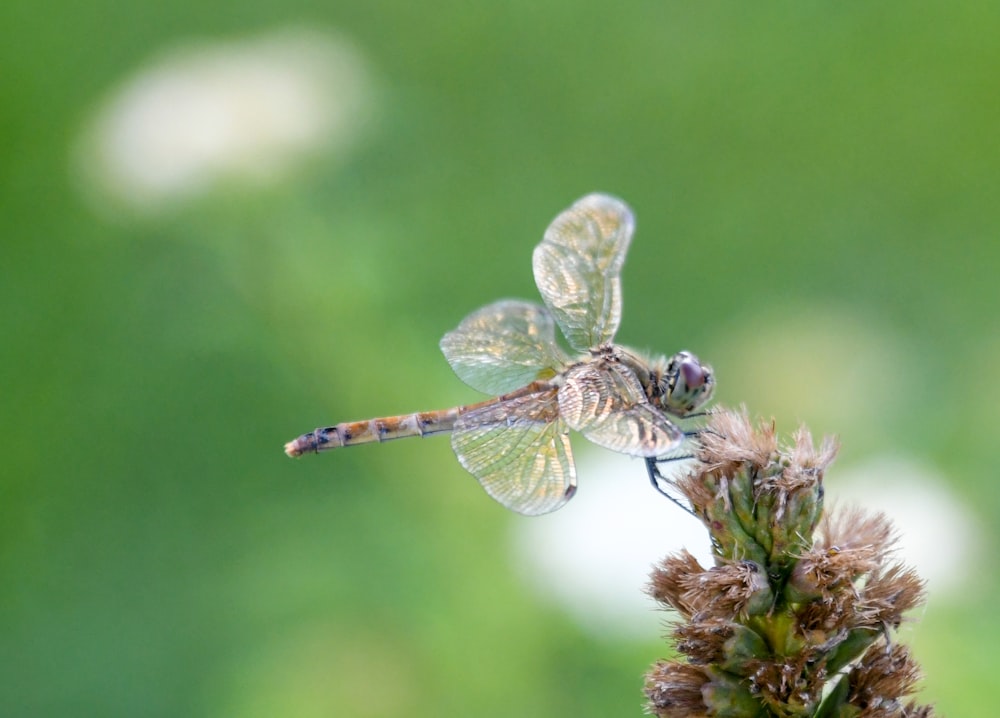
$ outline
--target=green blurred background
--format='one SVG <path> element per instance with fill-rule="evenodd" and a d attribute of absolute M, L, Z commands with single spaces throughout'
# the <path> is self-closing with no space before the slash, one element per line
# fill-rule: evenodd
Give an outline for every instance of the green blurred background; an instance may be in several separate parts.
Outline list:
<path fill-rule="evenodd" d="M 909 636 L 927 673 L 923 696 L 951 716 L 980 714 L 1000 668 L 996 521 L 1000 518 L 995 435 L 1000 415 L 1000 341 L 997 336 L 1000 205 L 1000 5 L 988 3 L 509 3 L 301 2 L 12 2 L 0 7 L 0 395 L 4 462 L 0 486 L 0 714 L 7 716 L 593 716 L 641 714 L 641 673 L 668 649 L 661 640 L 594 636 L 521 582 L 508 543 L 522 519 L 493 504 L 457 465 L 444 438 L 289 461 L 281 444 L 318 424 L 453 405 L 478 397 L 450 373 L 436 342 L 468 312 L 501 296 L 534 298 L 530 252 L 553 216 L 587 191 L 602 190 L 624 197 L 638 214 L 638 231 L 624 273 L 623 343 L 667 353 L 689 347 L 716 366 L 720 403 L 745 403 L 791 430 L 799 420 L 844 439 L 841 460 L 828 477 L 829 496 L 837 494 L 837 470 L 888 452 L 933 468 L 969 513 L 980 561 L 955 554 L 963 590 L 935 595 Z M 101 186 L 82 146 L 101 103 L 173 47 L 251 39 L 290 25 L 349 42 L 363 62 L 364 119 L 278 177 L 243 181 L 235 171 L 182 198 L 138 208 Z M 678 513 L 664 501 L 665 523 Z"/>

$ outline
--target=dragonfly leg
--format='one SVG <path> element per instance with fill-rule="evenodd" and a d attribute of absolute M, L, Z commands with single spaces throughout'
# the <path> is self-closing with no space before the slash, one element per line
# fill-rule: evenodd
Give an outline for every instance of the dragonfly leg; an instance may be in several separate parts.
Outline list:
<path fill-rule="evenodd" d="M 650 483 L 655 490 L 686 512 L 693 516 L 698 517 L 697 513 L 689 506 L 684 503 L 668 491 L 664 486 L 671 486 L 676 488 L 673 480 L 666 477 L 659 471 L 659 462 L 670 462 L 689 459 L 694 457 L 689 456 L 678 456 L 660 460 L 654 457 L 649 457 L 645 458 L 648 476 Z"/>
<path fill-rule="evenodd" d="M 716 412 L 712 409 L 706 409 L 697 412 L 686 414 L 683 417 L 684 420 L 692 419 L 696 419 L 714 415 Z"/>

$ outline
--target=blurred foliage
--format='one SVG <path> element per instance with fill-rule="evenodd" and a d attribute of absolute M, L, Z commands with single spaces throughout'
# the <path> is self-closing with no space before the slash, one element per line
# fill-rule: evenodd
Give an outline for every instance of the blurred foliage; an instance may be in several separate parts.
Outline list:
<path fill-rule="evenodd" d="M 638 213 L 638 232 L 625 273 L 624 343 L 669 352 L 688 347 L 716 365 L 721 400 L 844 435 L 844 459 L 881 449 L 913 452 L 946 471 L 988 527 L 1000 521 L 993 434 L 1000 417 L 998 318 L 1000 127 L 1000 6 L 988 3 L 781 3 L 575 2 L 482 4 L 378 2 L 50 3 L 45 8 L 16 0 L 0 7 L 0 419 L 4 458 L 0 494 L 0 714 L 14 716 L 626 715 L 640 713 L 641 674 L 661 648 L 593 639 L 518 583 L 504 540 L 513 517 L 488 500 L 452 459 L 446 440 L 407 442 L 292 463 L 281 452 L 282 442 L 321 423 L 450 405 L 473 399 L 440 358 L 436 341 L 471 309 L 503 296 L 535 297 L 529 256 L 548 221 L 577 197 L 596 189 L 623 196 Z M 162 49 L 194 38 L 235 37 L 290 23 L 348 35 L 367 56 L 379 81 L 379 113 L 353 156 L 318 159 L 293 181 L 276 188 L 224 187 L 167 215 L 142 218 L 91 211 L 71 161 L 76 136 L 101 96 Z M 1000 620 L 986 601 L 1000 579 L 988 566 L 962 603 L 931 603 L 914 644 L 928 675 L 924 697 L 952 716 L 971 714 L 991 693 Z M 993 555 L 997 535 L 981 536 L 983 555 Z"/>

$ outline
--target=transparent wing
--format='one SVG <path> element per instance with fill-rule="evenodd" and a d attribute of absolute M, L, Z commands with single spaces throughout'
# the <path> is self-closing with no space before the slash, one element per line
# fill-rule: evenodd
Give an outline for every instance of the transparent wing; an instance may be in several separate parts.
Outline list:
<path fill-rule="evenodd" d="M 631 210 L 620 200 L 603 194 L 591 194 L 579 200 L 555 219 L 548 228 L 541 243 L 534 249 L 533 264 L 535 281 L 546 305 L 555 318 L 571 346 L 579 352 L 611 342 L 619 326 L 621 315 L 620 274 L 634 228 L 634 220 Z"/>
<path fill-rule="evenodd" d="M 565 382 L 558 392 L 560 414 L 571 428 L 581 432 L 589 440 L 603 447 L 626 454 L 645 457 L 661 456 L 679 447 L 684 442 L 684 433 L 665 414 L 649 403 L 639 382 L 630 369 L 616 362 L 594 362 L 575 366 L 567 372 Z"/>
<path fill-rule="evenodd" d="M 563 368 L 568 359 L 556 342 L 554 321 L 551 314 L 541 305 L 517 300 L 502 300 L 486 306 L 467 316 L 456 329 L 443 336 L 440 346 L 448 362 L 461 379 L 477 390 L 493 394 L 503 394 L 526 385 L 539 378 L 548 378 Z"/>
<path fill-rule="evenodd" d="M 561 507 L 575 492 L 576 474 L 565 423 L 559 419 L 556 388 L 547 391 L 504 401 L 467 412 L 458 418 L 452 436 L 452 446 L 462 466 L 475 476 L 489 495 L 508 508 L 522 514 L 535 515 L 551 512 Z"/>

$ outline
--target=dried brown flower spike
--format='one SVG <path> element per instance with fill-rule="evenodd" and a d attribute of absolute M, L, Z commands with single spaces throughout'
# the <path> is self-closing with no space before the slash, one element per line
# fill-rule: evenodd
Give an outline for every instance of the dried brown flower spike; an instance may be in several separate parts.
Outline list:
<path fill-rule="evenodd" d="M 653 570 L 649 592 L 658 602 L 677 611 L 683 619 L 671 631 L 676 650 L 686 659 L 658 661 L 646 676 L 648 711 L 660 717 L 716 716 L 739 717 L 888 718 L 931 717 L 932 708 L 903 702 L 912 693 L 920 671 L 906 648 L 890 638 L 908 610 L 922 602 L 924 584 L 914 571 L 891 560 L 896 536 L 887 517 L 854 509 L 823 515 L 823 474 L 836 455 L 837 443 L 827 438 L 817 450 L 807 429 L 797 431 L 790 446 L 779 445 L 773 422 L 752 423 L 745 412 L 718 411 L 701 434 L 695 469 L 675 484 L 710 531 L 716 566 L 706 569 L 686 550 L 667 557 Z"/>

